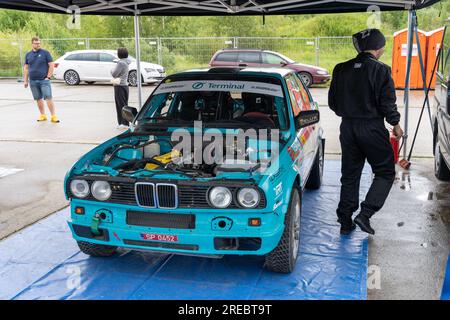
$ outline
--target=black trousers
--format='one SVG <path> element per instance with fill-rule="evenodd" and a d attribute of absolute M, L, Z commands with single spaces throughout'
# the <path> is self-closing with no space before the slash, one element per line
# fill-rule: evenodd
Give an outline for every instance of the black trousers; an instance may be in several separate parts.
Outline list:
<path fill-rule="evenodd" d="M 389 133 L 384 124 L 383 119 L 372 119 L 368 120 L 354 119 L 343 119 L 340 128 L 340 140 L 342 151 L 342 171 L 340 201 L 337 211 L 338 218 L 351 218 L 354 212 L 358 210 L 359 206 L 359 195 L 360 179 L 366 158 L 370 165 L 375 176 L 365 199 L 361 204 L 361 214 L 365 215 L 370 218 L 374 214 L 382 208 L 389 193 L 395 178 L 395 174 L 394 153 L 389 138 Z"/>
<path fill-rule="evenodd" d="M 122 109 L 123 107 L 128 105 L 129 94 L 129 90 L 128 86 L 114 86 L 114 93 L 115 101 L 117 116 L 117 120 L 119 125 L 123 124 L 124 125 L 128 126 L 129 124 L 122 116 Z"/>

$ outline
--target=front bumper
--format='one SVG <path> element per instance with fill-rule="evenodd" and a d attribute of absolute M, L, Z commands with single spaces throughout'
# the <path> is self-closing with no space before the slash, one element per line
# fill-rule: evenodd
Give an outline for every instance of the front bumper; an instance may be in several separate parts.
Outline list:
<path fill-rule="evenodd" d="M 144 77 L 144 81 L 147 83 L 153 83 L 162 81 L 166 76 L 166 74 L 162 74 L 154 75 L 149 74 L 145 76 Z"/>
<path fill-rule="evenodd" d="M 237 212 L 231 209 L 229 213 L 217 213 L 214 209 L 204 210 L 181 209 L 166 211 L 159 209 L 146 209 L 139 207 L 72 199 L 71 204 L 71 212 L 72 220 L 68 222 L 75 240 L 133 249 L 197 255 L 264 255 L 272 251 L 278 244 L 284 230 L 283 215 L 272 212 L 264 212 L 260 210 Z M 158 214 L 162 216 L 166 215 L 192 217 L 195 222 L 193 227 L 189 228 L 177 226 L 175 220 L 172 228 L 166 225 L 162 227 L 134 225 L 130 222 L 129 212 L 143 213 L 147 215 Z M 101 235 L 95 236 L 90 230 L 94 215 L 105 210 L 111 214 L 100 222 L 99 228 Z M 149 234 L 169 236 L 174 236 L 178 237 L 178 242 L 158 241 L 147 240 Z M 249 218 L 261 218 L 261 226 L 257 227 L 249 226 Z M 75 207 L 84 207 L 84 215 L 75 214 Z M 225 229 L 217 226 L 219 221 L 227 221 Z"/>
<path fill-rule="evenodd" d="M 331 75 L 314 75 L 313 78 L 313 83 L 316 84 L 322 84 L 326 83 L 331 80 Z"/>

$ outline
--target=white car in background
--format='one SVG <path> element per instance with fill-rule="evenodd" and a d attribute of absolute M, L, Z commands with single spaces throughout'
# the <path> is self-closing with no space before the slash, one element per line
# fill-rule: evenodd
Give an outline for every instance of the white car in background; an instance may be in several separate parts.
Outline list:
<path fill-rule="evenodd" d="M 89 84 L 96 82 L 108 82 L 112 79 L 111 70 L 115 68 L 116 64 L 119 59 L 115 50 L 79 50 L 66 53 L 55 61 L 54 78 L 58 80 L 64 80 L 69 85 L 76 85 L 83 81 Z M 165 70 L 162 66 L 155 64 L 141 61 L 141 75 L 142 83 L 157 83 L 166 77 Z M 130 86 L 137 86 L 137 74 L 136 59 L 130 55 L 128 58 L 130 60 L 128 80 Z"/>

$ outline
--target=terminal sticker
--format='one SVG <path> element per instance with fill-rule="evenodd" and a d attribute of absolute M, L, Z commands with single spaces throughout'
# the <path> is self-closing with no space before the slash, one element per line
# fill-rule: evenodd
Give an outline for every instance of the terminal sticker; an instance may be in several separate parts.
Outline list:
<path fill-rule="evenodd" d="M 206 80 L 204 81 L 181 81 L 166 83 L 168 82 L 162 84 L 156 89 L 155 94 L 178 92 L 212 91 L 233 92 L 246 92 L 264 94 L 279 97 L 283 97 L 282 86 L 261 82 L 239 81 Z"/>

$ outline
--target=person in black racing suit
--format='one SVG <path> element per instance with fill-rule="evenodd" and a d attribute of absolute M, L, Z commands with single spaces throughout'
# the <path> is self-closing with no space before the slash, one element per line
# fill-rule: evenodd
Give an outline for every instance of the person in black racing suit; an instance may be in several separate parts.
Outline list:
<path fill-rule="evenodd" d="M 341 234 L 346 235 L 350 234 L 356 227 L 355 222 L 364 232 L 375 234 L 369 220 L 375 213 L 381 209 L 389 193 L 395 178 L 395 168 L 393 151 L 389 138 L 389 133 L 384 124 L 384 119 L 394 127 L 393 132 L 397 139 L 402 138 L 403 132 L 399 125 L 400 117 L 396 104 L 396 96 L 390 68 L 378 60 L 384 53 L 386 41 L 382 33 L 377 29 L 369 29 L 358 33 L 353 36 L 354 45 L 359 54 L 356 58 L 337 65 L 334 70 L 329 95 L 329 106 L 342 120 L 340 127 L 340 141 L 342 150 L 341 187 L 340 201 L 337 209 L 338 221 L 341 225 Z M 375 176 L 365 199 L 361 204 L 361 211 L 352 222 L 353 213 L 359 209 L 359 189 L 361 175 L 366 158 Z"/>

